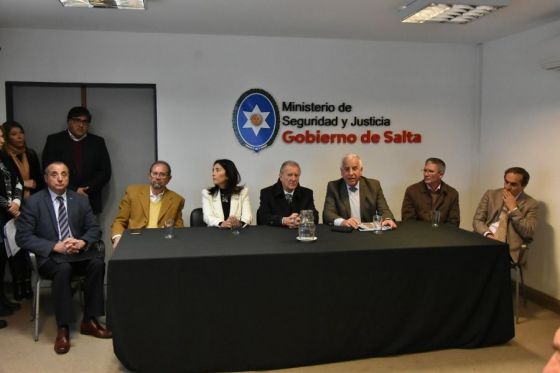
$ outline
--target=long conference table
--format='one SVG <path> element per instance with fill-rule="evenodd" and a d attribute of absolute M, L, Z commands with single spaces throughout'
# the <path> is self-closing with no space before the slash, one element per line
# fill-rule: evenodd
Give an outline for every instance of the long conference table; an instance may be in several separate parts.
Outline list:
<path fill-rule="evenodd" d="M 427 222 L 402 223 L 397 230 L 377 235 L 370 232 L 337 233 L 322 224 L 317 227 L 317 241 L 304 244 L 296 240 L 297 230 L 263 226 L 245 228 L 239 235 L 215 228 L 187 228 L 175 230 L 175 239 L 165 239 L 163 229 L 146 230 L 136 236 L 126 232 L 109 262 L 108 273 L 108 322 L 113 331 L 114 353 L 128 370 L 143 372 L 234 371 L 283 368 L 371 357 L 450 348 L 475 348 L 505 343 L 514 337 L 513 313 L 508 249 L 506 245 L 454 227 L 444 226 L 433 228 Z"/>

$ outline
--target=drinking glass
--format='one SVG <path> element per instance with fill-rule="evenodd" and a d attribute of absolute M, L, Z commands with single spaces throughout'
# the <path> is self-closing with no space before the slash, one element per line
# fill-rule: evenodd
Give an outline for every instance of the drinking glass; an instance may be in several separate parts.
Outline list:
<path fill-rule="evenodd" d="M 433 210 L 431 213 L 431 226 L 435 228 L 439 227 L 440 217 L 440 211 L 438 210 Z"/>
<path fill-rule="evenodd" d="M 164 223 L 164 238 L 166 239 L 170 239 L 174 238 L 174 219 L 166 219 Z"/>
<path fill-rule="evenodd" d="M 382 232 L 382 218 L 380 215 L 376 214 L 374 217 L 373 222 L 373 232 L 376 234 L 381 234 Z"/>
<path fill-rule="evenodd" d="M 314 215 L 312 210 L 302 210 L 300 213 L 300 223 L 298 229 L 299 239 L 305 241 L 310 241 L 315 239 L 315 230 Z"/>
<path fill-rule="evenodd" d="M 234 219 L 230 228 L 231 233 L 235 236 L 238 236 L 240 233 L 239 227 L 241 227 L 243 223 L 240 220 Z"/>

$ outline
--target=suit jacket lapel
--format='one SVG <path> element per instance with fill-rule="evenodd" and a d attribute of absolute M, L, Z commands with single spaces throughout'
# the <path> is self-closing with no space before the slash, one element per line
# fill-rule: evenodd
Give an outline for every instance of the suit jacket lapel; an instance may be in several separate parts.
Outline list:
<path fill-rule="evenodd" d="M 492 211 L 489 211 L 489 219 L 490 217 L 488 224 L 490 224 L 498 220 L 504 203 L 503 204 L 503 199 L 502 195 L 501 190 L 497 190 L 496 193 L 491 194 L 493 199 L 492 204 L 493 208 Z"/>
<path fill-rule="evenodd" d="M 345 215 L 348 219 L 351 215 L 351 211 L 347 186 L 344 180 L 342 179 L 339 184 L 339 193 L 341 197 L 342 203 L 343 201 L 343 206 L 345 210 Z"/>
<path fill-rule="evenodd" d="M 240 194 L 232 194 L 230 198 L 230 216 L 233 215 L 237 216 L 237 211 L 239 204 Z M 226 219 L 228 218 L 224 216 L 225 220 Z"/>
<path fill-rule="evenodd" d="M 164 216 L 165 216 L 167 211 L 170 207 L 172 203 L 173 197 L 168 191 L 166 187 L 164 190 L 164 194 L 161 201 L 161 205 L 158 218 L 158 225 L 162 225 L 163 223 L 162 221 Z"/>
<path fill-rule="evenodd" d="M 517 200 L 518 209 L 521 211 L 523 211 L 525 203 L 526 203 L 527 199 L 526 194 L 523 192 L 522 192 Z"/>
<path fill-rule="evenodd" d="M 81 233 L 77 230 L 76 223 L 76 218 L 78 215 L 77 207 L 75 203 L 73 202 L 74 196 L 69 192 L 71 191 L 67 191 L 67 204 L 66 202 L 67 207 L 68 221 L 71 232 L 73 236 L 79 235 Z"/>
<path fill-rule="evenodd" d="M 51 222 L 53 227 L 53 231 L 55 232 L 55 236 L 59 237 L 59 231 L 58 222 L 54 208 L 53 201 L 52 203 L 50 192 L 49 194 L 48 188 L 43 189 L 44 195 L 43 201 L 47 210 L 48 211 L 51 218 Z"/>
<path fill-rule="evenodd" d="M 302 201 L 301 189 L 299 184 L 298 184 L 295 189 L 293 193 L 291 210 L 289 205 L 285 198 L 286 197 L 283 197 L 284 201 L 284 205 L 286 206 L 286 210 L 289 213 L 293 212 L 291 211 L 299 213 L 301 211 Z"/>
<path fill-rule="evenodd" d="M 148 184 L 145 189 L 144 187 L 140 192 L 140 200 L 144 215 L 148 220 L 149 218 L 150 197 L 150 187 Z"/>
<path fill-rule="evenodd" d="M 221 191 L 217 190 L 219 191 L 213 195 L 212 196 L 212 207 L 215 211 L 218 217 L 220 217 L 222 221 L 226 220 L 226 218 L 223 211 L 221 203 Z M 232 209 L 230 204 L 230 215 L 232 210 Z"/>
<path fill-rule="evenodd" d="M 285 195 L 284 190 L 280 181 L 276 181 L 278 182 L 274 185 L 273 193 L 273 197 L 274 203 L 279 210 L 280 214 L 283 216 L 290 213 L 290 207 L 286 199 Z M 296 209 L 298 187 L 296 188 L 293 194 L 292 203 L 292 208 Z"/>
<path fill-rule="evenodd" d="M 372 196 L 369 194 L 371 194 L 369 190 L 367 190 L 366 184 L 367 183 L 363 182 L 363 178 L 360 178 L 359 183 L 360 205 L 360 220 L 374 220 L 372 219 L 367 219 L 368 214 L 369 216 L 367 206 L 368 208 L 368 199 Z M 376 214 L 372 211 L 372 216 Z M 370 205 L 375 205 L 375 202 Z"/>

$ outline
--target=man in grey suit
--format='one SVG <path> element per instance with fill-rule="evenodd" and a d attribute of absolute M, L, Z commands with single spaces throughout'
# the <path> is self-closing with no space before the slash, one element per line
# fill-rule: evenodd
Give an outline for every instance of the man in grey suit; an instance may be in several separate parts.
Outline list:
<path fill-rule="evenodd" d="M 376 214 L 382 216 L 382 225 L 394 228 L 398 227 L 394 221 L 394 217 L 384 197 L 382 189 L 378 180 L 362 177 L 363 165 L 359 156 L 355 154 L 347 154 L 342 160 L 340 169 L 342 178 L 328 183 L 323 212 L 323 223 L 338 226 L 345 226 L 357 229 L 361 222 L 371 222 Z"/>
<path fill-rule="evenodd" d="M 504 188 L 486 191 L 479 204 L 473 219 L 473 227 L 476 232 L 490 238 L 508 243 L 512 260 L 516 262 L 520 260 L 519 256 L 522 245 L 531 242 L 537 225 L 537 218 L 538 202 L 523 192 L 530 179 L 529 173 L 521 167 L 513 167 L 507 169 L 504 174 Z"/>
<path fill-rule="evenodd" d="M 69 177 L 68 167 L 63 162 L 53 162 L 45 170 L 45 180 L 48 187 L 33 195 L 26 201 L 23 211 L 17 222 L 16 241 L 20 247 L 36 254 L 40 275 L 51 280 L 58 331 L 54 347 L 56 353 L 61 354 L 68 352 L 70 347 L 69 326 L 72 316 L 72 296 L 71 281 L 73 274 L 85 275 L 85 301 L 84 314 L 80 329 L 81 334 L 91 335 L 100 338 L 112 338 L 112 333 L 98 322 L 97 317 L 104 314 L 104 304 L 103 285 L 105 269 L 104 259 L 89 245 L 96 243 L 100 237 L 99 226 L 90 206 L 87 197 L 68 189 Z"/>

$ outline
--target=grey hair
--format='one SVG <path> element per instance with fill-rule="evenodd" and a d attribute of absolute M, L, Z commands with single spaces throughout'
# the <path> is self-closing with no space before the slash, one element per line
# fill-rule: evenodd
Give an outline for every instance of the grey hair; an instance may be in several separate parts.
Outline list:
<path fill-rule="evenodd" d="M 283 162 L 280 168 L 280 173 L 282 173 L 285 167 L 290 166 L 297 167 L 301 172 L 301 168 L 298 163 L 292 160 L 288 160 L 284 162 Z"/>
<path fill-rule="evenodd" d="M 446 165 L 444 161 L 438 158 L 432 157 L 430 158 L 428 158 L 425 162 L 425 164 L 430 163 L 434 164 L 437 166 L 440 173 L 444 174 L 446 169 Z"/>
<path fill-rule="evenodd" d="M 359 163 L 360 167 L 360 169 L 363 169 L 363 163 L 361 159 L 357 154 L 353 153 L 349 153 L 344 156 L 341 161 L 341 167 L 340 165 L 341 170 L 342 170 L 346 161 L 352 159 L 357 159 Z"/>

